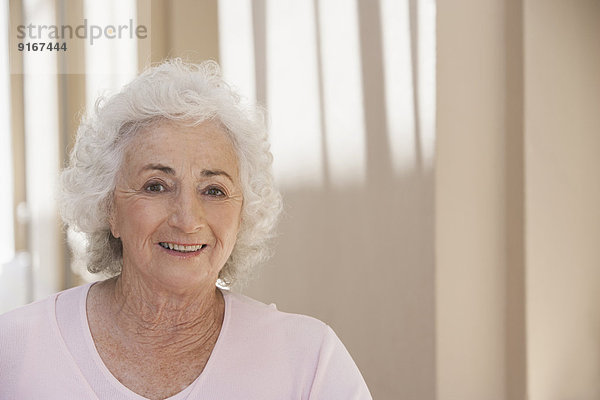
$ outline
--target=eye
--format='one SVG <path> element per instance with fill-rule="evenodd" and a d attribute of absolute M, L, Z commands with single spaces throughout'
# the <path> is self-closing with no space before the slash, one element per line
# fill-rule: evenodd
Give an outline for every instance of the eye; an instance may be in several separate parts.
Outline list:
<path fill-rule="evenodd" d="M 149 182 L 143 189 L 147 192 L 156 193 L 163 192 L 167 189 L 165 187 L 162 183 L 154 182 Z"/>
<path fill-rule="evenodd" d="M 225 192 L 221 189 L 217 187 L 210 187 L 206 189 L 205 188 L 204 194 L 215 197 L 221 197 L 225 196 Z"/>

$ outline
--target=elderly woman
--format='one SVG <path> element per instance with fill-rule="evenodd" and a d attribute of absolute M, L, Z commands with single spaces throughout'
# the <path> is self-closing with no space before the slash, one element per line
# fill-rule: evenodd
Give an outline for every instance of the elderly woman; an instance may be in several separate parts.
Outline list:
<path fill-rule="evenodd" d="M 87 235 L 88 269 L 113 277 L 97 283 L 74 288 L 0 316 L 0 399 L 109 399 L 113 400 L 156 399 L 274 400 L 293 399 L 370 399 L 369 391 L 351 357 L 331 329 L 322 322 L 306 316 L 288 314 L 223 288 L 243 278 L 255 265 L 268 257 L 267 245 L 281 208 L 280 196 L 273 185 L 269 145 L 260 112 L 242 107 L 238 98 L 221 79 L 217 64 L 210 62 L 194 66 L 175 59 L 148 70 L 107 101 L 97 103 L 96 111 L 81 124 L 68 168 L 62 173 L 62 214 L 66 225 Z"/>

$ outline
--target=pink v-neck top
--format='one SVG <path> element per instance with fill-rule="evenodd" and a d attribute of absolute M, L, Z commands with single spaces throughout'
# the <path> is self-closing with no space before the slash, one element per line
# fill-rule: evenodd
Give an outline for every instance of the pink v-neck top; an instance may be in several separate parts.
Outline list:
<path fill-rule="evenodd" d="M 200 399 L 207 400 L 278 400 L 293 399 L 328 400 L 371 399 L 368 389 L 358 369 L 345 348 L 330 327 L 313 318 L 295 314 L 288 314 L 239 294 L 223 291 L 225 310 L 223 325 L 218 339 L 204 370 L 194 382 L 168 400 Z M 0 399 L 42 399 L 46 400 L 83 399 L 145 400 L 120 383 L 105 366 L 95 347 L 88 324 L 86 312 L 86 299 L 90 284 L 68 290 L 0 316 Z"/>

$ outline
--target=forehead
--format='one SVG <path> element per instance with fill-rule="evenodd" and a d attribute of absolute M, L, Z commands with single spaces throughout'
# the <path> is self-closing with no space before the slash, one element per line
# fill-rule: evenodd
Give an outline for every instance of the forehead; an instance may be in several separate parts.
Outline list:
<path fill-rule="evenodd" d="M 176 170 L 180 167 L 217 168 L 222 169 L 228 172 L 237 174 L 238 165 L 236 153 L 231 140 L 222 127 L 213 122 L 207 122 L 194 126 L 189 126 L 167 121 L 138 131 L 128 144 L 125 151 L 125 168 L 129 170 L 138 168 L 151 163 L 167 164 Z"/>

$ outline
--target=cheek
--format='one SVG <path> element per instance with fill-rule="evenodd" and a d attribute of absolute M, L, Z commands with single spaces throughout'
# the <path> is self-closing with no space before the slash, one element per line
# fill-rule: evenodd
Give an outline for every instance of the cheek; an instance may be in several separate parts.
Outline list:
<path fill-rule="evenodd" d="M 209 214 L 211 219 L 209 222 L 216 234 L 224 239 L 228 239 L 235 240 L 239 229 L 240 219 L 241 207 L 234 205 L 229 205 L 227 206 L 215 207 Z"/>
<path fill-rule="evenodd" d="M 133 202 L 122 209 L 120 213 L 119 226 L 121 234 L 121 239 L 125 242 L 138 242 L 148 239 L 164 219 L 165 210 L 165 206 L 156 201 L 140 201 Z"/>

